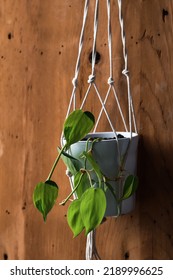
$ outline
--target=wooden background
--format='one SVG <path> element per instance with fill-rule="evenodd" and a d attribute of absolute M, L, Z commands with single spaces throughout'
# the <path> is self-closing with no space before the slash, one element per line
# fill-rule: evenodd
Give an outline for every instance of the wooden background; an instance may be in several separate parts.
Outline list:
<path fill-rule="evenodd" d="M 35 184 L 41 180 L 45 180 L 56 155 L 63 123 L 72 89 L 71 81 L 73 77 L 77 53 L 80 29 L 82 22 L 84 0 L 29 0 L 0 0 L 0 7 L 0 259 L 85 259 L 85 238 L 84 234 L 74 239 L 66 221 L 66 207 L 55 206 L 44 225 L 41 216 L 34 207 L 32 201 L 32 194 Z M 135 212 L 117 219 L 110 218 L 97 230 L 97 246 L 102 259 L 173 259 L 173 92 L 173 56 L 172 52 L 173 44 L 173 0 L 123 0 L 123 12 L 129 58 L 129 66 L 132 90 L 140 139 L 138 172 L 140 184 L 137 194 L 137 203 Z M 106 92 L 109 66 L 108 61 L 106 16 L 106 0 L 100 0 L 99 25 L 97 49 L 100 55 L 100 60 L 96 66 L 97 78 L 97 84 L 102 92 Z M 114 34 L 113 45 L 114 76 L 117 89 L 121 92 L 120 99 L 124 107 L 123 94 L 126 90 L 125 80 L 121 74 L 123 68 L 122 51 L 117 13 L 117 1 L 111 1 L 113 19 L 112 26 Z M 80 98 L 87 86 L 87 78 L 91 71 L 91 65 L 89 58 L 92 46 L 92 29 L 94 5 L 95 1 L 91 0 L 85 36 L 85 42 L 82 59 L 79 88 Z M 61 187 L 59 202 L 69 193 L 69 183 L 65 173 L 65 166 L 61 163 L 53 178 Z M 92 97 L 88 105 L 94 110 L 98 111 L 99 102 Z M 111 116 L 116 118 L 116 112 L 110 99 L 108 106 Z M 106 123 L 102 122 L 102 129 L 106 130 Z"/>

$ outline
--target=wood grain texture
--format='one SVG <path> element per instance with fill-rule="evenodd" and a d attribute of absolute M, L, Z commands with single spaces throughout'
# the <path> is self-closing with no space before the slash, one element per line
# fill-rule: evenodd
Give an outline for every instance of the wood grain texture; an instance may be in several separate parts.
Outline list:
<path fill-rule="evenodd" d="M 74 73 L 81 24 L 84 4 L 84 0 L 69 0 L 65 1 L 55 0 L 14 0 L 12 6 L 10 0 L 2 0 L 0 4 L 0 184 L 0 259 L 85 259 L 85 238 L 84 234 L 74 239 L 66 221 L 66 213 L 67 207 L 59 207 L 58 203 L 69 193 L 69 183 L 65 173 L 65 166 L 60 163 L 59 170 L 54 175 L 54 179 L 62 186 L 57 204 L 44 224 L 40 215 L 33 206 L 32 199 L 33 188 L 37 182 L 46 178 L 56 155 L 56 147 L 58 146 L 62 127 L 72 89 L 71 81 Z M 173 30 L 173 2 L 164 0 L 123 0 L 123 12 L 129 58 L 129 66 L 132 90 L 140 138 L 138 171 L 140 184 L 137 194 L 137 202 L 135 212 L 117 219 L 110 218 L 97 229 L 97 246 L 102 259 L 173 259 L 173 132 L 173 96 L 172 92 L 173 84 L 173 57 L 172 52 Z M 108 50 L 107 45 L 106 1 L 102 0 L 100 2 L 97 50 L 100 54 L 100 60 L 96 67 L 96 81 L 103 98 L 108 88 L 107 81 L 109 75 Z M 111 1 L 112 13 L 114 77 L 117 90 L 123 110 L 126 104 L 125 96 L 126 88 L 125 80 L 121 73 L 123 68 L 122 51 L 116 1 Z M 89 59 L 92 47 L 92 31 L 94 4 L 93 0 L 90 2 L 89 15 L 85 35 L 85 41 L 79 78 L 78 99 L 79 104 L 87 86 L 87 79 L 91 71 L 91 65 Z M 118 125 L 118 130 L 123 128 L 111 95 L 107 108 L 111 117 Z M 93 91 L 87 103 L 87 108 L 93 110 L 97 114 L 100 107 Z M 99 128 L 103 130 L 110 130 L 104 118 Z"/>

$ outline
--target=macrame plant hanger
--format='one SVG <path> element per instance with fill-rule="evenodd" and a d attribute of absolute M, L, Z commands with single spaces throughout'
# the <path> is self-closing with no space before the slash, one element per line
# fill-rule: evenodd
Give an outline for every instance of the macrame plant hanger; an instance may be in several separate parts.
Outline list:
<path fill-rule="evenodd" d="M 98 26 L 98 22 L 99 0 L 95 0 L 94 26 L 93 31 L 92 63 L 91 64 L 91 73 L 88 78 L 88 87 L 85 94 L 80 106 L 81 110 L 85 104 L 92 87 L 93 87 L 101 105 L 101 109 L 95 124 L 94 132 L 96 132 L 99 123 L 103 112 L 104 112 L 112 131 L 113 131 L 117 143 L 117 147 L 119 159 L 119 163 L 121 157 L 117 132 L 110 118 L 107 110 L 105 106 L 111 91 L 112 91 L 124 126 L 125 131 L 130 133 L 130 140 L 132 137 L 132 124 L 133 124 L 135 133 L 137 133 L 137 128 L 132 99 L 130 87 L 130 82 L 128 66 L 128 57 L 126 49 L 126 41 L 124 29 L 124 25 L 122 13 L 122 0 L 116 0 L 118 5 L 119 19 L 120 28 L 121 32 L 121 37 L 123 52 L 124 68 L 122 72 L 126 79 L 127 88 L 128 108 L 128 126 L 127 124 L 119 101 L 114 83 L 113 74 L 112 47 L 112 41 L 111 18 L 111 9 L 110 0 L 106 0 L 107 4 L 108 34 L 109 65 L 108 89 L 105 96 L 104 101 L 101 96 L 98 88 L 95 81 L 96 76 L 95 72 L 96 54 L 96 43 Z M 83 17 L 83 21 L 80 35 L 78 53 L 76 64 L 74 77 L 72 81 L 73 87 L 71 96 L 68 108 L 66 118 L 70 113 L 70 112 L 76 109 L 76 91 L 78 84 L 78 77 L 80 69 L 81 59 L 81 55 L 83 47 L 84 39 L 84 34 L 87 18 L 90 0 L 85 0 L 84 10 Z M 95 239 L 96 231 L 94 230 L 87 235 L 86 248 L 86 260 L 96 259 L 100 259 L 96 247 Z M 67 175 L 69 175 L 70 184 L 73 188 L 73 183 L 71 178 L 67 171 Z"/>

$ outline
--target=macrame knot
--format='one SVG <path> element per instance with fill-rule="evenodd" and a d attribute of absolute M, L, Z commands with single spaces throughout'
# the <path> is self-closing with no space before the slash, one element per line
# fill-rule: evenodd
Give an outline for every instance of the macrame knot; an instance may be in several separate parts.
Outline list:
<path fill-rule="evenodd" d="M 108 83 L 109 85 L 113 85 L 114 81 L 112 77 L 109 77 L 108 79 Z"/>
<path fill-rule="evenodd" d="M 75 88 L 77 87 L 77 78 L 75 76 L 72 80 L 72 83 Z"/>
<path fill-rule="evenodd" d="M 69 177 L 72 177 L 72 173 L 67 169 L 66 171 L 66 175 Z"/>
<path fill-rule="evenodd" d="M 128 76 L 129 72 L 129 70 L 128 69 L 124 69 L 122 72 L 122 74 L 123 74 L 127 76 Z"/>
<path fill-rule="evenodd" d="M 88 83 L 93 83 L 95 79 L 95 75 L 94 74 L 90 74 L 92 75 L 89 75 L 88 79 Z"/>

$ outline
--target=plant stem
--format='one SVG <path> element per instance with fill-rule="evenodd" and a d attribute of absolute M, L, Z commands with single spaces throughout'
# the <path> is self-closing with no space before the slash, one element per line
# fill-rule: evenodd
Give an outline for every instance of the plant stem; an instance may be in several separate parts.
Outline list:
<path fill-rule="evenodd" d="M 119 217 L 121 213 L 121 207 L 120 202 L 117 202 L 117 217 Z"/>
<path fill-rule="evenodd" d="M 108 188 L 113 196 L 116 202 L 117 202 L 117 198 L 115 192 L 114 194 L 114 190 L 113 187 L 109 184 L 107 184 L 105 183 Z"/>
<path fill-rule="evenodd" d="M 87 154 L 88 150 L 88 147 L 90 138 L 88 138 L 86 144 L 85 151 Z M 88 158 L 84 157 L 84 167 L 86 170 L 87 159 Z"/>
<path fill-rule="evenodd" d="M 90 173 L 88 170 L 85 170 L 89 180 L 91 188 L 93 186 Z"/>
<path fill-rule="evenodd" d="M 77 189 L 79 186 L 81 181 L 84 174 L 85 173 L 82 173 L 79 180 L 77 185 L 76 186 L 72 191 L 66 198 L 67 199 L 65 199 L 60 203 L 59 204 L 59 205 L 63 205 L 63 207 L 66 203 L 74 193 Z"/>
<path fill-rule="evenodd" d="M 66 148 L 66 145 L 64 145 L 62 149 L 61 148 L 60 152 L 56 158 L 50 172 L 47 178 L 47 181 L 51 179 L 53 173 L 60 158 L 62 154 Z"/>
<path fill-rule="evenodd" d="M 121 160 L 121 164 L 119 168 L 119 172 L 121 176 L 122 171 L 123 173 L 124 168 L 127 158 L 130 146 L 131 142 L 131 139 L 129 139 L 129 141 L 126 151 Z"/>

